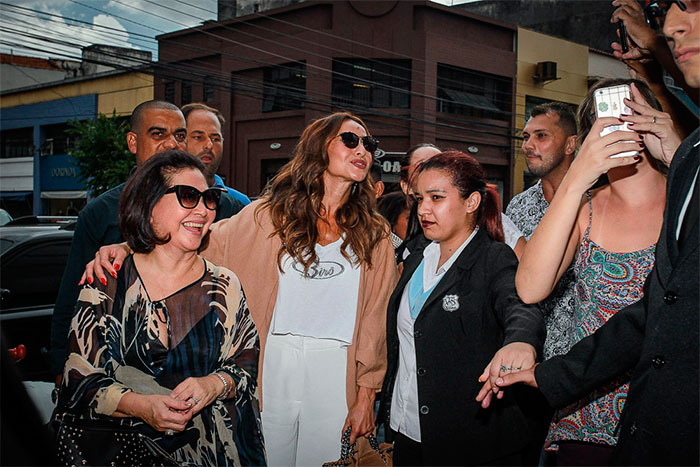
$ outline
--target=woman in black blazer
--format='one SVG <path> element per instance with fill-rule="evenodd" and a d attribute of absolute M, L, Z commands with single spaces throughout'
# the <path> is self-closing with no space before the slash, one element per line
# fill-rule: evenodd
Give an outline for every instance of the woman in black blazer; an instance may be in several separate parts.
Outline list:
<path fill-rule="evenodd" d="M 403 273 L 389 303 L 387 323 L 388 341 L 388 367 L 383 387 L 380 415 L 394 436 L 394 465 L 513 465 L 523 463 L 522 455 L 531 440 L 528 417 L 523 410 L 528 395 L 524 392 L 507 394 L 493 401 L 487 412 L 475 400 L 484 379 L 493 371 L 500 374 L 532 367 L 545 336 L 543 317 L 537 308 L 523 304 L 516 294 L 514 280 L 517 260 L 511 249 L 503 243 L 499 197 L 494 186 L 486 184 L 483 170 L 475 158 L 450 150 L 424 162 L 415 170 L 414 191 L 418 204 L 418 214 L 425 236 L 433 242 L 407 257 Z"/>

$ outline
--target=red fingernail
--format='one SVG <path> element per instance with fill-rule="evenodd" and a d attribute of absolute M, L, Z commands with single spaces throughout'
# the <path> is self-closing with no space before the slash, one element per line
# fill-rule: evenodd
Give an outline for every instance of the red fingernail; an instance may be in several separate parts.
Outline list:
<path fill-rule="evenodd" d="M 120 265 L 115 263 L 114 266 L 115 271 L 119 271 L 120 267 Z"/>
<path fill-rule="evenodd" d="M 634 157 L 635 161 L 640 161 L 642 159 L 641 156 L 637 155 L 639 156 L 636 156 Z"/>
<path fill-rule="evenodd" d="M 104 284 L 106 287 L 106 280 L 105 278 L 101 278 L 100 280 L 103 286 Z"/>
<path fill-rule="evenodd" d="M 116 280 L 117 276 L 116 272 L 112 271 L 111 274 Z"/>
<path fill-rule="evenodd" d="M 93 281 L 92 277 L 88 277 L 87 280 L 88 284 L 90 284 L 91 285 Z"/>

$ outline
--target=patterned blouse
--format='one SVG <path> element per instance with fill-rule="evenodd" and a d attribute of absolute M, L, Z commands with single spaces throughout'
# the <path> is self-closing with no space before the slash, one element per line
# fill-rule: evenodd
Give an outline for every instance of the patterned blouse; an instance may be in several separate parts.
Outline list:
<path fill-rule="evenodd" d="M 638 251 L 626 253 L 608 252 L 589 238 L 593 210 L 589 193 L 589 223 L 583 237 L 575 264 L 576 282 L 576 311 L 574 319 L 574 330 L 572 345 L 593 333 L 618 311 L 641 299 L 643 294 L 643 285 L 655 262 L 655 244 Z M 608 445 L 615 445 L 617 441 L 616 431 L 628 392 L 630 375 L 626 374 L 593 392 L 576 403 L 555 413 L 545 445 L 545 450 L 558 450 L 557 441 L 572 440 Z"/>
<path fill-rule="evenodd" d="M 554 356 L 565 354 L 571 348 L 571 332 L 575 305 L 574 292 L 574 278 L 573 267 L 569 267 L 562 276 L 556 288 L 549 297 L 538 304 L 544 315 L 547 333 L 543 351 L 543 361 Z M 536 184 L 513 198 L 507 207 L 506 214 L 512 220 L 528 241 L 543 218 L 549 206 L 544 196 L 541 179 Z"/>
<path fill-rule="evenodd" d="M 231 271 L 204 260 L 205 272 L 200 279 L 162 300 L 151 301 L 131 257 L 127 257 L 117 279 L 108 278 L 106 287 L 86 285 L 80 292 L 76 314 L 73 319 L 69 336 L 69 354 L 64 373 L 64 388 L 71 394 L 83 378 L 92 374 L 104 374 L 93 382 L 83 403 L 85 417 L 112 415 L 125 392 L 166 395 L 187 377 L 203 377 L 216 371 L 229 373 L 235 384 L 234 396 L 224 401 L 217 400 L 193 417 L 183 432 L 167 438 L 143 422 L 138 428 L 158 442 L 180 462 L 192 465 L 262 465 L 266 464 L 256 387 L 256 381 L 259 352 L 259 339 L 238 279 Z M 167 325 L 166 347 L 159 337 L 159 321 Z"/>

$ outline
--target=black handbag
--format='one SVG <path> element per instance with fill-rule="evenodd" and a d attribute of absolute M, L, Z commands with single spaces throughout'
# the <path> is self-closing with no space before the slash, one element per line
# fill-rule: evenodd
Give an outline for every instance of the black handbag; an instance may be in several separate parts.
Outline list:
<path fill-rule="evenodd" d="M 56 434 L 56 445 L 57 457 L 62 464 L 70 466 L 93 465 L 105 466 L 130 465 L 145 465 L 178 466 L 178 462 L 154 440 L 142 432 L 145 423 L 138 419 L 103 416 L 89 419 L 80 416 L 76 411 L 92 381 L 105 375 L 91 375 L 83 379 L 68 400 L 62 400 L 63 394 L 59 394 L 59 403 L 52 417 L 52 421 Z"/>

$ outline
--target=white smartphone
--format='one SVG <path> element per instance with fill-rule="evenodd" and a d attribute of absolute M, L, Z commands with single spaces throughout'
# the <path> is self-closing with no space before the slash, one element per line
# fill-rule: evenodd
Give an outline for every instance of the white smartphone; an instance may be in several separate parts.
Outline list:
<path fill-rule="evenodd" d="M 615 86 L 598 89 L 594 92 L 594 100 L 596 112 L 596 118 L 607 117 L 618 117 L 623 113 L 629 115 L 633 113 L 630 108 L 624 104 L 624 98 L 630 99 L 630 88 L 628 84 Z M 604 136 L 614 131 L 622 130 L 625 131 L 634 131 L 628 128 L 628 123 L 624 122 L 623 124 L 607 126 L 601 131 L 600 136 Z M 610 156 L 610 158 L 632 157 L 638 155 L 639 151 L 627 151 Z"/>

